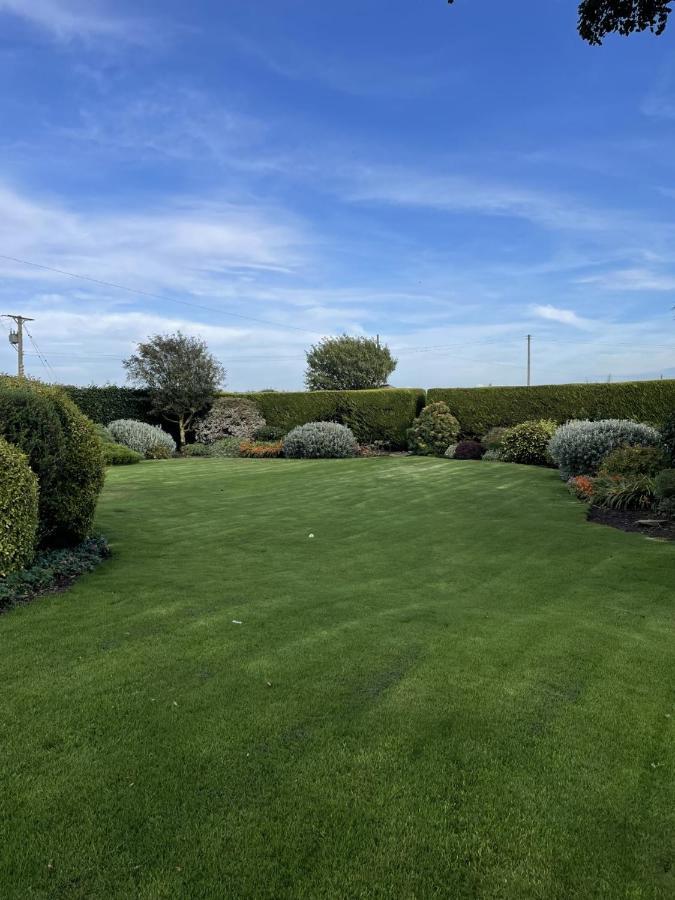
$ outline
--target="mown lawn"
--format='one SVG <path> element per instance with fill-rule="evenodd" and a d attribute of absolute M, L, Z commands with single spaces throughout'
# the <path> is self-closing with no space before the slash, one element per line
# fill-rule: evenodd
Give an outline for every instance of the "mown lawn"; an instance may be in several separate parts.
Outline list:
<path fill-rule="evenodd" d="M 0 894 L 1 898 L 429 898 L 664 898 L 673 896 L 675 658 L 673 625 L 675 546 L 585 523 L 583 507 L 571 498 L 553 470 L 410 457 L 338 461 L 174 460 L 111 470 L 97 521 L 111 541 L 115 557 L 70 591 L 0 615 Z"/>

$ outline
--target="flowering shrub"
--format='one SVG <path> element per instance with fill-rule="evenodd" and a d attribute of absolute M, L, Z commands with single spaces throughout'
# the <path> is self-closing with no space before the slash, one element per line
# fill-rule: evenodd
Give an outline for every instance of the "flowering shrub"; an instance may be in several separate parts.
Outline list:
<path fill-rule="evenodd" d="M 478 460 L 482 458 L 484 451 L 483 445 L 479 442 L 471 440 L 465 440 L 459 442 L 456 446 L 454 454 L 454 458 L 458 460 Z"/>
<path fill-rule="evenodd" d="M 594 482 L 592 478 L 584 475 L 571 477 L 567 482 L 568 486 L 578 499 L 588 501 L 592 499 L 594 490 Z"/>
<path fill-rule="evenodd" d="M 506 462 L 534 465 L 550 465 L 551 461 L 548 451 L 548 444 L 556 429 L 556 423 L 550 420 L 535 420 L 524 422 L 509 428 L 503 438 L 500 450 L 502 460 Z"/>
<path fill-rule="evenodd" d="M 447 405 L 443 402 L 437 402 L 427 405 L 415 420 L 412 427 L 407 432 L 409 449 L 415 454 L 420 455 L 443 456 L 450 444 L 456 443 L 459 435 L 460 427 L 458 420 L 451 414 Z"/>
<path fill-rule="evenodd" d="M 352 431 L 344 425 L 332 422 L 312 422 L 292 429 L 283 441 L 283 454 L 290 458 L 343 458 L 355 456 L 358 452 L 358 446 Z"/>
<path fill-rule="evenodd" d="M 195 437 L 197 442 L 210 444 L 221 438 L 230 436 L 242 439 L 251 439 L 256 431 L 265 426 L 265 421 L 254 403 L 247 398 L 223 397 L 215 400 L 211 408 L 204 418 L 198 423 L 195 429 Z"/>
<path fill-rule="evenodd" d="M 277 458 L 281 456 L 283 451 L 283 445 L 281 441 L 273 442 L 263 442 L 243 441 L 239 447 L 239 456 L 247 458 Z"/>
<path fill-rule="evenodd" d="M 575 420 L 558 427 L 547 447 L 555 463 L 559 466 L 562 478 L 566 480 L 575 475 L 596 473 L 605 457 L 613 450 L 622 446 L 659 446 L 661 439 L 659 432 L 650 426 L 628 420 L 609 419 L 597 421 Z"/>
<path fill-rule="evenodd" d="M 153 426 L 146 423 L 134 420 L 122 420 L 112 421 L 107 427 L 108 433 L 114 442 L 121 444 L 145 456 L 151 451 L 160 446 L 166 447 L 169 457 L 176 449 L 176 444 L 172 437 L 159 426 Z"/>

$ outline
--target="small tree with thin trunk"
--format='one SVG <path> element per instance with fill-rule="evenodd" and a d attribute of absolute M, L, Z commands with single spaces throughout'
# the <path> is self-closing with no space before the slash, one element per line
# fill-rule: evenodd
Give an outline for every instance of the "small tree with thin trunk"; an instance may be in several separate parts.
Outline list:
<path fill-rule="evenodd" d="M 186 433 L 194 419 L 213 399 L 215 392 L 224 384 L 225 370 L 215 357 L 209 352 L 206 343 L 201 339 L 184 335 L 180 332 L 168 335 L 156 335 L 145 342 L 137 344 L 137 352 L 123 362 L 129 380 L 148 390 L 153 410 L 166 420 L 178 425 L 181 446 L 185 443 Z"/>

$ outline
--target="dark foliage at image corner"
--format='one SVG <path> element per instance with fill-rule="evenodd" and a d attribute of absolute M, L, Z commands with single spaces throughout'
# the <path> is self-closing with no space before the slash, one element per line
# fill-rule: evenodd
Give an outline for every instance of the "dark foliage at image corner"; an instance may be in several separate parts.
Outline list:
<path fill-rule="evenodd" d="M 95 569 L 102 561 L 112 555 L 109 546 L 104 536 L 97 535 L 88 538 L 76 546 L 64 549 L 46 551 L 38 554 L 31 565 L 0 579 L 0 612 L 18 603 L 25 603 L 39 595 L 67 587 L 80 576 Z"/>

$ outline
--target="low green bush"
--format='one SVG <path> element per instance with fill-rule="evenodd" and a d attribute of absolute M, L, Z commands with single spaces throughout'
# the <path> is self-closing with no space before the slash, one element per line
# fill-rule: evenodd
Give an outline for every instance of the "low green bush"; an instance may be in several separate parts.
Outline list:
<path fill-rule="evenodd" d="M 27 602 L 42 594 L 66 588 L 79 576 L 94 569 L 101 562 L 110 556 L 110 549 L 105 539 L 100 536 L 88 538 L 72 548 L 43 551 L 36 556 L 29 566 L 13 572 L 4 578 L 0 578 L 0 608 L 6 608 L 15 604 Z"/>
<path fill-rule="evenodd" d="M 130 465 L 138 463 L 143 460 L 143 456 L 123 445 L 111 442 L 103 445 L 103 455 L 106 466 Z"/>
<path fill-rule="evenodd" d="M 237 458 L 240 454 L 241 439 L 237 437 L 230 437 L 221 439 L 214 441 L 210 446 L 210 456 L 217 458 Z"/>
<path fill-rule="evenodd" d="M 348 427 L 334 422 L 310 422 L 291 430 L 283 441 L 283 455 L 289 458 L 344 458 L 356 456 L 359 448 L 354 435 Z"/>
<path fill-rule="evenodd" d="M 206 458 L 212 455 L 210 446 L 204 443 L 196 442 L 196 443 L 184 445 L 181 449 L 181 456 L 191 458 L 205 457 Z"/>
<path fill-rule="evenodd" d="M 148 460 L 161 460 L 170 459 L 173 454 L 172 452 L 166 444 L 157 444 L 148 448 L 145 453 L 145 458 Z"/>
<path fill-rule="evenodd" d="M 597 473 L 602 462 L 609 453 L 621 446 L 660 446 L 662 437 L 657 430 L 647 425 L 627 420 L 610 420 L 595 421 L 571 421 L 557 429 L 549 444 L 549 451 L 554 461 L 560 470 L 562 478 L 566 481 L 572 476 L 585 474 L 592 475 Z"/>
<path fill-rule="evenodd" d="M 637 476 L 642 475 L 652 477 L 665 468 L 668 463 L 667 455 L 662 447 L 629 446 L 616 448 L 605 457 L 599 468 L 599 475 Z"/>
<path fill-rule="evenodd" d="M 104 479 L 104 464 L 100 441 L 93 425 L 61 390 L 32 380 L 0 377 L 0 435 L 25 453 L 39 483 L 39 525 L 38 542 L 43 546 L 64 546 L 79 543 L 90 533 L 97 501 Z"/>
<path fill-rule="evenodd" d="M 38 525 L 38 479 L 29 466 L 27 456 L 0 437 L 0 576 L 4 576 L 13 571 L 27 565 L 34 556 Z"/>
<path fill-rule="evenodd" d="M 489 450 L 486 450 L 481 459 L 486 462 L 503 462 L 501 451 L 498 449 L 493 449 Z"/>
<path fill-rule="evenodd" d="M 460 428 L 458 420 L 450 413 L 447 404 L 440 402 L 424 407 L 408 432 L 408 447 L 415 455 L 443 456 L 450 444 L 457 443 Z"/>
<path fill-rule="evenodd" d="M 509 426 L 532 420 L 548 419 L 560 424 L 570 420 L 627 419 L 661 425 L 671 417 L 675 408 L 675 379 L 652 381 L 507 387 L 497 387 L 430 389 L 427 393 L 427 402 L 445 401 L 460 423 L 463 437 L 478 437 L 494 426 Z"/>
<path fill-rule="evenodd" d="M 655 478 L 654 493 L 656 498 L 659 500 L 675 498 L 675 468 L 669 468 L 659 472 Z"/>
<path fill-rule="evenodd" d="M 530 465 L 550 465 L 552 461 L 548 449 L 548 444 L 556 430 L 556 423 L 550 420 L 525 421 L 508 429 L 503 438 L 500 450 L 501 461 Z"/>

